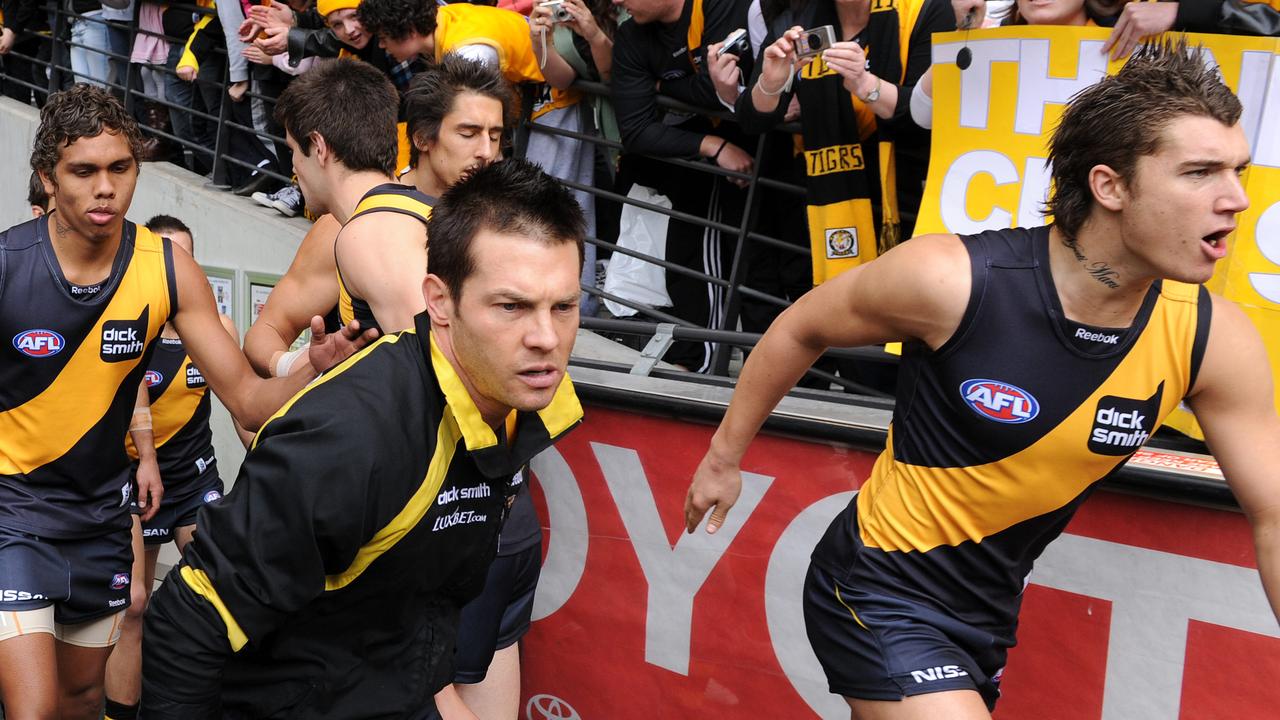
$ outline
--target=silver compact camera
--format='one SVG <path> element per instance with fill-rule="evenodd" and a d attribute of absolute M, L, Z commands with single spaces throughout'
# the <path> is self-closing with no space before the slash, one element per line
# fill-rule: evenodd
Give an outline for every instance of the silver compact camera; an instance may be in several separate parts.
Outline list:
<path fill-rule="evenodd" d="M 551 8 L 552 21 L 555 23 L 564 23 L 573 21 L 574 17 L 570 11 L 564 7 L 563 0 L 547 0 L 538 4 L 541 6 Z"/>
<path fill-rule="evenodd" d="M 717 53 L 717 57 L 722 56 L 727 53 L 732 54 L 740 58 L 744 57 L 749 51 L 749 40 L 748 33 L 745 29 L 739 28 L 730 33 L 727 37 Z"/>
<path fill-rule="evenodd" d="M 817 56 L 837 42 L 833 26 L 827 25 L 803 31 L 796 50 L 798 57 L 802 59 Z"/>

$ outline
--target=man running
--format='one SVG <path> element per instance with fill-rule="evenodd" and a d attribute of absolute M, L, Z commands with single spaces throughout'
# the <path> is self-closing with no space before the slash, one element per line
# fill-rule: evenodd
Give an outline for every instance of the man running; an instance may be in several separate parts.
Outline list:
<path fill-rule="evenodd" d="M 1201 53 L 1180 42 L 1143 47 L 1118 74 L 1080 92 L 1066 109 L 1051 141 L 1053 226 L 920 237 L 815 289 L 780 316 L 748 359 L 732 403 L 693 479 L 686 504 L 686 526 L 691 533 L 710 508 L 709 533 L 719 528 L 740 492 L 740 460 L 770 410 L 825 348 L 905 340 L 900 387 L 887 447 L 851 505 L 833 522 L 813 553 L 804 593 L 806 630 L 834 693 L 845 696 L 856 719 L 988 718 L 1015 629 L 1022 591 L 1035 558 L 1063 528 L 1097 482 L 1121 466 L 1184 398 L 1195 412 L 1208 442 L 1254 531 L 1259 571 L 1273 609 L 1280 618 L 1280 422 L 1273 404 L 1271 372 L 1259 334 L 1239 308 L 1204 289 L 1248 200 L 1239 177 L 1251 160 L 1239 102 Z"/>
<path fill-rule="evenodd" d="M 0 232 L 0 335 L 7 339 L 0 351 L 0 587 L 7 591 L 0 598 L 0 694 L 9 717 L 97 718 L 102 708 L 103 669 L 130 597 L 130 464 L 123 445 L 152 346 L 166 322 L 173 322 L 210 386 L 245 427 L 255 428 L 317 373 L 310 369 L 287 379 L 265 381 L 256 377 L 240 350 L 222 327 L 206 277 L 194 260 L 125 218 L 137 181 L 141 137 L 136 123 L 113 96 L 93 86 L 80 85 L 51 97 L 41 113 L 31 163 L 51 192 L 54 209 L 47 215 Z M 327 336 L 318 326 L 309 357 L 311 365 L 326 368 L 352 351 L 353 330 Z"/>
<path fill-rule="evenodd" d="M 479 591 L 497 544 L 497 534 L 516 489 L 513 473 L 579 422 L 582 412 L 565 371 L 576 330 L 583 233 L 582 212 L 568 191 L 528 162 L 510 161 L 482 169 L 445 193 L 431 221 L 430 272 L 422 288 L 427 310 L 415 318 L 413 329 L 387 335 L 301 393 L 261 430 L 230 494 L 200 514 L 200 531 L 153 601 L 145 627 L 143 715 L 149 719 L 237 717 L 417 718 L 451 677 L 458 609 Z M 515 410 L 514 432 L 506 428 Z"/>

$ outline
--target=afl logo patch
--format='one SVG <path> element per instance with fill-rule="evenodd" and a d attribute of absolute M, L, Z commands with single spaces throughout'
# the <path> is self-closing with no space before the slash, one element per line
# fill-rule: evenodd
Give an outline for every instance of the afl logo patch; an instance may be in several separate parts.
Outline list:
<path fill-rule="evenodd" d="M 998 422 L 1010 424 L 1025 423 L 1035 418 L 1039 411 L 1038 401 L 1028 392 L 1010 384 L 988 379 L 972 379 L 963 383 L 960 388 L 961 395 L 967 405 L 977 413 L 987 419 Z"/>
<path fill-rule="evenodd" d="M 119 590 L 124 588 L 130 584 L 130 577 L 129 573 L 115 573 L 111 582 L 111 588 L 114 590 Z"/>
<path fill-rule="evenodd" d="M 147 387 L 153 387 L 163 383 L 163 375 L 155 370 L 147 370 L 144 375 L 144 380 Z"/>
<path fill-rule="evenodd" d="M 209 490 L 203 497 L 203 502 L 206 503 L 214 502 L 222 497 L 222 495 L 219 491 L 215 490 Z"/>
<path fill-rule="evenodd" d="M 49 357 L 57 354 L 65 347 L 65 340 L 60 334 L 54 331 L 45 329 L 33 329 L 17 334 L 13 339 L 12 344 L 17 350 L 30 357 Z"/>

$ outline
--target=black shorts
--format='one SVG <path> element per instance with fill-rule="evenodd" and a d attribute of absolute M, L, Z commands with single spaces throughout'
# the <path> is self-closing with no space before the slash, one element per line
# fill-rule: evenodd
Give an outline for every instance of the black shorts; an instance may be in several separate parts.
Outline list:
<path fill-rule="evenodd" d="M 485 586 L 482 593 L 462 608 L 456 643 L 454 682 L 471 684 L 483 681 L 495 652 L 517 643 L 530 628 L 534 596 L 541 568 L 541 541 L 526 549 L 509 556 L 497 556 L 488 570 Z"/>
<path fill-rule="evenodd" d="M 149 546 L 160 545 L 175 539 L 174 533 L 177 528 L 195 524 L 198 511 L 203 505 L 221 499 L 225 488 L 214 465 L 194 482 L 187 484 L 172 497 L 167 488 L 156 515 L 149 521 L 143 523 L 144 543 Z"/>
<path fill-rule="evenodd" d="M 977 690 L 991 711 L 999 695 L 999 682 L 1007 653 L 1003 647 L 992 644 L 992 636 L 925 606 L 896 597 L 865 592 L 848 585 L 812 562 L 805 580 L 803 603 L 807 636 L 827 676 L 830 692 L 849 698 L 896 701 L 908 696 L 953 690 Z"/>
<path fill-rule="evenodd" d="M 61 624 L 79 624 L 119 612 L 129 606 L 132 558 L 131 531 L 126 529 L 93 538 L 66 540 L 43 538 L 23 532 L 0 527 L 0 611 L 26 611 L 53 605 L 55 622 Z"/>

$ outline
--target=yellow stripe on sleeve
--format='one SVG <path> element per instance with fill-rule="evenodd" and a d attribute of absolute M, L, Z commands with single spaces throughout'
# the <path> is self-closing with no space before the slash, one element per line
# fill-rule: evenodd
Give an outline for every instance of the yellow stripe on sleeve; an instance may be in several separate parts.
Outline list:
<path fill-rule="evenodd" d="M 220 597 L 205 572 L 183 565 L 180 570 L 180 575 L 184 582 L 197 594 L 212 604 L 224 623 L 230 645 L 233 651 L 237 652 L 247 643 L 248 638 Z"/>

